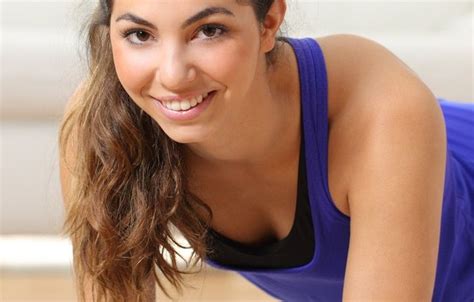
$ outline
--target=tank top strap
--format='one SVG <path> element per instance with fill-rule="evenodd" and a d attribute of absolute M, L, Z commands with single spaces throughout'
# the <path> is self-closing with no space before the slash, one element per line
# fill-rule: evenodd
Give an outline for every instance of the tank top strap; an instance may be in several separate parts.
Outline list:
<path fill-rule="evenodd" d="M 307 176 L 308 184 L 308 191 L 312 208 L 316 208 L 318 215 L 324 215 L 326 219 L 343 221 L 345 223 L 349 223 L 349 217 L 340 211 L 335 205 L 330 194 L 328 182 L 328 83 L 326 66 L 323 51 L 315 39 L 307 37 L 305 38 L 292 38 L 286 37 L 284 40 L 290 43 L 294 50 L 298 63 L 298 71 L 300 78 L 300 91 L 303 129 L 305 142 Z"/>

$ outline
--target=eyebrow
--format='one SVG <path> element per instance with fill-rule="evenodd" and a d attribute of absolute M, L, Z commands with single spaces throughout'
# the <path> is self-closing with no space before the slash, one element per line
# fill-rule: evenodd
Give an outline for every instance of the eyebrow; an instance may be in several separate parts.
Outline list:
<path fill-rule="evenodd" d="M 223 7 L 208 7 L 187 19 L 181 26 L 181 29 L 184 29 L 194 23 L 211 15 L 218 14 L 222 14 L 234 17 L 236 16 L 233 13 L 227 9 Z M 126 13 L 117 18 L 116 21 L 117 22 L 121 20 L 125 20 L 129 21 L 157 30 L 157 27 L 148 21 L 142 18 L 137 16 L 130 13 Z"/>

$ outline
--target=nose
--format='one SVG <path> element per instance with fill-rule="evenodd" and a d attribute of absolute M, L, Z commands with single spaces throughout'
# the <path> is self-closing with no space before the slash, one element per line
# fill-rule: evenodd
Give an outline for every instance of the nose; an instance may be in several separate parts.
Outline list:
<path fill-rule="evenodd" d="M 172 48 L 170 46 L 167 50 L 163 50 L 163 55 L 158 67 L 159 77 L 161 81 L 162 86 L 166 87 L 169 90 L 180 90 L 181 87 L 184 87 L 188 85 L 185 85 L 195 80 L 196 75 L 196 71 L 187 57 L 185 52 L 180 48 L 176 47 Z"/>

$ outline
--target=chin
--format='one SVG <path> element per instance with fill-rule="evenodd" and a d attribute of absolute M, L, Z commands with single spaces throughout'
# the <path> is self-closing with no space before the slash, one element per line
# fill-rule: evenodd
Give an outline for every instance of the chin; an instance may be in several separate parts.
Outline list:
<path fill-rule="evenodd" d="M 202 142 L 206 139 L 207 136 L 204 131 L 201 131 L 204 129 L 197 130 L 199 129 L 189 129 L 192 127 L 188 127 L 182 126 L 181 129 L 173 129 L 170 131 L 166 131 L 165 129 L 165 133 L 174 141 L 178 143 L 185 144 L 197 143 Z"/>

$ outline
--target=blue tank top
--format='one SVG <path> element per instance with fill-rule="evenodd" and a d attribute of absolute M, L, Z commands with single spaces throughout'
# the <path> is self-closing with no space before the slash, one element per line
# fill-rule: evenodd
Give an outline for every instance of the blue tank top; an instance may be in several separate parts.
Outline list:
<path fill-rule="evenodd" d="M 326 68 L 322 50 L 313 38 L 285 38 L 295 51 L 300 79 L 300 88 L 307 181 L 307 189 L 315 239 L 315 248 L 311 260 L 305 265 L 289 268 L 238 268 L 221 264 L 206 258 L 207 263 L 216 268 L 235 271 L 275 298 L 287 301 L 341 301 L 350 234 L 350 217 L 338 210 L 329 193 L 327 167 L 328 157 L 328 88 Z M 453 103 L 442 99 L 438 99 L 445 118 L 448 140 L 448 145 L 439 252 L 433 297 L 433 301 L 473 301 L 474 295 L 474 104 Z"/>

